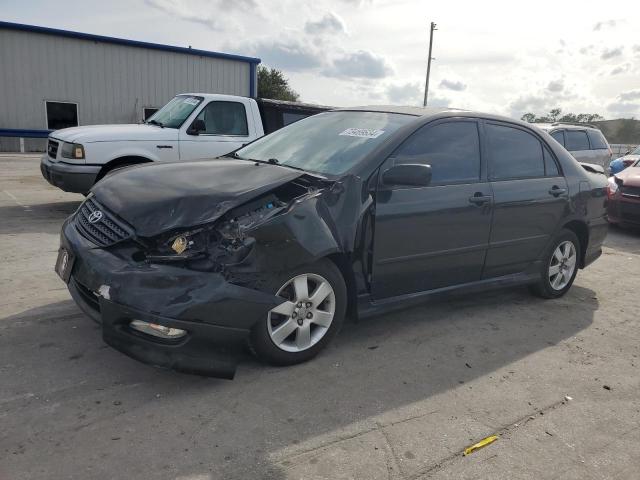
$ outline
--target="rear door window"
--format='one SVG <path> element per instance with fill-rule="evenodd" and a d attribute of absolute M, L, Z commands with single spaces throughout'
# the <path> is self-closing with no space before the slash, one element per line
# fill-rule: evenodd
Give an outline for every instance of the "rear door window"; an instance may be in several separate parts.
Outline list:
<path fill-rule="evenodd" d="M 488 138 L 489 152 L 489 173 L 492 180 L 545 177 L 545 166 L 541 142 L 533 134 L 517 128 L 488 123 L 485 129 Z"/>
<path fill-rule="evenodd" d="M 589 142 L 586 131 L 580 130 L 565 130 L 565 146 L 567 150 L 572 151 L 590 150 Z"/>
<path fill-rule="evenodd" d="M 588 130 L 588 134 L 592 149 L 608 149 L 608 146 L 604 137 L 600 131 L 594 130 Z"/>
<path fill-rule="evenodd" d="M 478 126 L 476 121 L 456 121 L 424 126 L 411 135 L 399 148 L 394 155 L 396 164 L 402 164 L 421 163 L 430 165 L 432 170 L 432 184 L 470 183 L 479 181 L 480 175 L 480 152 Z"/>
<path fill-rule="evenodd" d="M 564 134 L 562 130 L 558 131 L 554 131 L 551 135 L 552 137 L 562 145 L 564 146 L 565 145 Z"/>

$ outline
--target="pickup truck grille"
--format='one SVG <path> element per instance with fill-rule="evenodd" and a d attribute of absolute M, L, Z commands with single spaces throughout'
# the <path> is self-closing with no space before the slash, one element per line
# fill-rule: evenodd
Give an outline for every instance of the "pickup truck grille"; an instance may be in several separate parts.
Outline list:
<path fill-rule="evenodd" d="M 640 187 L 634 186 L 623 186 L 622 185 L 621 190 L 622 195 L 630 196 L 635 197 L 640 197 Z"/>
<path fill-rule="evenodd" d="M 117 218 L 92 198 L 88 198 L 81 206 L 74 219 L 75 225 L 78 231 L 86 238 L 96 244 L 103 247 L 107 247 L 131 237 L 133 232 L 129 226 Z"/>
<path fill-rule="evenodd" d="M 59 143 L 50 139 L 49 138 L 48 143 L 47 151 L 49 157 L 55 159 L 57 156 L 58 149 L 59 147 Z"/>

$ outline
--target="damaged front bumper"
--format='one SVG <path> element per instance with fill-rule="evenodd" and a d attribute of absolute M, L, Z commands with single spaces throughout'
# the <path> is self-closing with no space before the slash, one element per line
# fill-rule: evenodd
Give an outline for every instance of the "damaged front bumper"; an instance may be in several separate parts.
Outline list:
<path fill-rule="evenodd" d="M 249 288 L 236 285 L 227 281 L 221 273 L 190 270 L 181 266 L 134 261 L 123 252 L 107 248 L 99 248 L 79 234 L 72 221 L 67 220 L 63 226 L 60 245 L 74 258 L 68 285 L 72 297 L 82 310 L 102 325 L 103 339 L 110 346 L 144 363 L 191 373 L 232 379 L 234 375 L 240 351 L 253 325 L 267 316 L 267 312 L 282 302 L 281 298 Z M 131 328 L 133 319 L 167 327 L 185 330 L 186 334 L 178 339 L 162 339 Z"/>

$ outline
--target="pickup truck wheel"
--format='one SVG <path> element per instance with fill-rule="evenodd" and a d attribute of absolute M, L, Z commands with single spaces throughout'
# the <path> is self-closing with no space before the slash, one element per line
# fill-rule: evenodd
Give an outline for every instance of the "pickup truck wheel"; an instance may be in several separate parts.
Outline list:
<path fill-rule="evenodd" d="M 531 286 L 531 291 L 536 295 L 547 299 L 558 298 L 564 295 L 572 286 L 578 270 L 578 264 L 580 257 L 580 243 L 575 233 L 569 230 L 563 229 L 556 237 L 546 252 L 543 258 L 541 267 L 540 278 L 537 283 Z"/>
<path fill-rule="evenodd" d="M 344 320 L 347 301 L 347 293 L 344 280 L 338 268 L 328 260 L 322 260 L 316 263 L 299 268 L 270 282 L 268 290 L 285 299 L 283 303 L 272 309 L 263 320 L 258 321 L 251 331 L 249 346 L 253 354 L 265 362 L 276 365 L 292 365 L 306 361 L 317 355 L 331 340 L 339 330 Z"/>

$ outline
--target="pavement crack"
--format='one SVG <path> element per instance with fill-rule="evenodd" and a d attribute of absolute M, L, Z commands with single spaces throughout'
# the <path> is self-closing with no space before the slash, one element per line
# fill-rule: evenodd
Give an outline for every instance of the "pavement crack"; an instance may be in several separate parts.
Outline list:
<path fill-rule="evenodd" d="M 390 464 L 388 459 L 385 459 L 385 462 L 390 479 L 397 477 L 404 479 L 405 477 L 401 468 L 400 464 L 401 460 L 399 459 L 397 455 L 390 439 L 386 431 L 385 430 L 385 426 L 376 421 L 377 428 L 380 432 L 385 441 L 390 452 L 391 459 L 395 467 L 395 471 L 397 472 L 397 475 L 393 475 L 393 470 L 394 470 Z"/>

